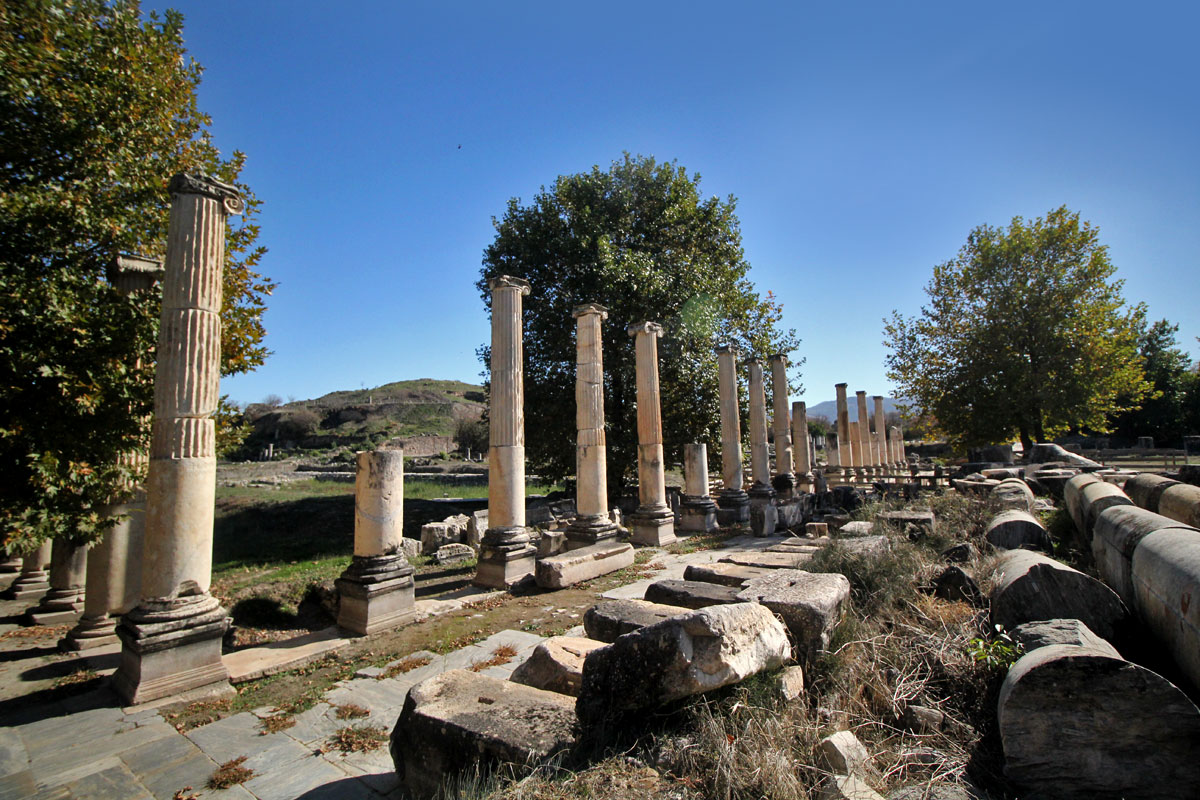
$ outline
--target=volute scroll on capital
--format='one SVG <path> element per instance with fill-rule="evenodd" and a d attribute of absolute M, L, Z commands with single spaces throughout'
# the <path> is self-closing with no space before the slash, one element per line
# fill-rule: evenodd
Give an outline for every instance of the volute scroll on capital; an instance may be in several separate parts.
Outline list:
<path fill-rule="evenodd" d="M 735 345 L 731 344 L 722 344 L 715 347 L 715 352 L 719 355 L 732 355 L 735 359 L 738 355 L 738 351 Z"/>
<path fill-rule="evenodd" d="M 634 337 L 640 334 L 649 334 L 658 337 L 662 337 L 663 333 L 663 328 L 661 324 L 651 321 L 644 321 L 631 324 L 626 328 L 628 335 Z"/>
<path fill-rule="evenodd" d="M 175 175 L 171 178 L 168 187 L 170 194 L 199 194 L 221 201 L 225 214 L 242 214 L 245 209 L 245 202 L 237 188 L 233 185 L 218 180 L 202 172 L 193 173 L 183 172 Z"/>
<path fill-rule="evenodd" d="M 787 354 L 783 353 L 776 353 L 772 354 L 768 357 L 768 361 L 773 363 L 777 361 L 782 361 L 786 364 L 788 362 L 788 358 Z"/>
<path fill-rule="evenodd" d="M 602 320 L 608 319 L 608 309 L 597 303 L 591 302 L 582 304 L 574 308 L 572 312 L 572 317 L 577 319 L 580 317 L 591 314 L 599 314 Z"/>
<path fill-rule="evenodd" d="M 498 275 L 489 279 L 488 284 L 490 290 L 494 291 L 498 289 L 515 289 L 519 290 L 521 295 L 529 295 L 531 290 L 529 282 L 523 279 L 506 275 Z"/>

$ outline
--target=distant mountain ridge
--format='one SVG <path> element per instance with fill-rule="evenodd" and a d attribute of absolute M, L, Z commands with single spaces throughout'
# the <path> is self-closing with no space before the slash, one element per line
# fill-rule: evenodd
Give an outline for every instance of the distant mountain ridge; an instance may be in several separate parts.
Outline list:
<path fill-rule="evenodd" d="M 824 416 L 831 422 L 836 422 L 837 410 L 836 400 L 830 400 L 807 406 L 806 412 L 809 417 Z M 900 398 L 884 397 L 884 408 L 885 414 L 899 411 L 898 404 L 910 402 Z M 853 421 L 857 420 L 857 404 L 855 396 L 849 395 L 848 400 L 849 419 Z M 868 395 L 868 414 L 874 414 L 874 401 Z"/>

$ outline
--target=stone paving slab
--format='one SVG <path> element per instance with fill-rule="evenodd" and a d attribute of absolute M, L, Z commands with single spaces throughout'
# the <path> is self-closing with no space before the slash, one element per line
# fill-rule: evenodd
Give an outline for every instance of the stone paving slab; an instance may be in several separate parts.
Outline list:
<path fill-rule="evenodd" d="M 349 644 L 357 638 L 341 632 L 336 625 L 303 636 L 237 651 L 223 656 L 222 660 L 230 675 L 230 681 L 235 684 L 263 677 L 307 664 Z"/>
<path fill-rule="evenodd" d="M 308 752 L 302 759 L 285 764 L 264 764 L 254 771 L 259 774 L 242 785 L 248 792 L 260 800 L 295 800 L 316 787 L 346 778 L 346 773 L 325 759 Z M 362 783 L 352 780 L 350 785 Z M 244 766 L 250 766 L 249 760 Z"/>
<path fill-rule="evenodd" d="M 114 798 L 128 798 L 128 800 L 155 800 L 151 794 L 145 789 L 123 763 L 104 770 L 92 773 L 67 785 L 67 789 L 74 800 L 110 800 Z"/>
<path fill-rule="evenodd" d="M 764 537 L 740 536 L 728 540 L 723 548 L 680 554 L 671 554 L 662 549 L 646 563 L 660 563 L 665 567 L 650 577 L 606 591 L 601 596 L 606 599 L 643 599 L 647 587 L 660 580 L 671 579 L 683 579 L 683 574 L 689 564 L 714 563 L 722 557 L 733 554 L 757 552 L 779 542 L 779 537 Z"/>

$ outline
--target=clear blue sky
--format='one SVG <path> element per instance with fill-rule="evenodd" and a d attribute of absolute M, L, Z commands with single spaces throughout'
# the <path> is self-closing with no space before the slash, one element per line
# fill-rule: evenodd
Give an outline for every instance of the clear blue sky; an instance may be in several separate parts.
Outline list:
<path fill-rule="evenodd" d="M 207 69 L 199 95 L 221 149 L 249 154 L 244 177 L 263 201 L 264 272 L 281 283 L 265 317 L 273 356 L 257 372 L 225 381 L 221 390 L 246 403 L 271 393 L 299 398 L 422 376 L 478 381 L 477 347 L 488 338 L 488 319 L 473 286 L 493 224 L 509 197 L 528 199 L 558 176 L 607 165 L 626 151 L 676 161 L 701 175 L 704 194 L 736 195 L 746 253 L 757 289 L 774 291 L 802 340 L 802 378 L 810 404 L 832 398 L 834 382 L 886 395 L 881 320 L 894 309 L 916 314 L 933 266 L 952 257 L 975 225 L 1035 217 L 1063 203 L 1100 227 L 1130 301 L 1145 301 L 1151 316 L 1179 323 L 1183 349 L 1200 356 L 1200 59 L 1196 59 L 1200 6 L 1194 3 L 659 3 L 336 3 L 189 1 L 145 6 L 183 10 L 188 49 Z"/>

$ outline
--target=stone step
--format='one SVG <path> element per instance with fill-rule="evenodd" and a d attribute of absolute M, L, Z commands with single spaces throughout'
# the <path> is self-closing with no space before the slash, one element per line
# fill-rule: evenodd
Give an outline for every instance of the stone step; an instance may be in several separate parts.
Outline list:
<path fill-rule="evenodd" d="M 726 563 L 749 567 L 754 567 L 766 569 L 793 569 L 802 568 L 812 557 L 812 553 L 806 551 L 796 552 L 768 552 L 764 551 L 732 554 L 721 558 L 718 563 Z"/>
<path fill-rule="evenodd" d="M 711 564 L 695 564 L 687 566 L 684 573 L 684 580 L 710 583 L 740 588 L 750 579 L 768 574 L 772 571 L 759 567 L 752 567 L 718 562 Z"/>
<path fill-rule="evenodd" d="M 634 550 L 632 544 L 617 542 L 605 542 L 537 559 L 534 578 L 540 587 L 548 589 L 560 589 L 631 566 L 634 562 Z"/>

